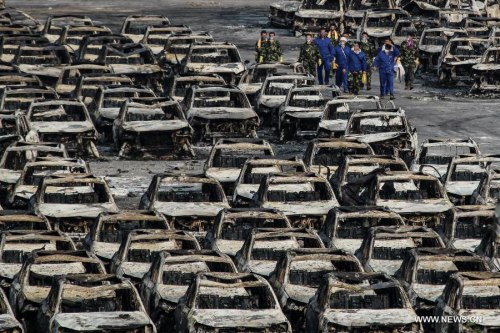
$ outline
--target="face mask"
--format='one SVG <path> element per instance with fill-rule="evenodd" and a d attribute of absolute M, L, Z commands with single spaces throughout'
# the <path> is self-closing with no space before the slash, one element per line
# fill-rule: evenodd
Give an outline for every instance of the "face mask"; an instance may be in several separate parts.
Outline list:
<path fill-rule="evenodd" d="M 312 39 L 308 38 L 305 40 L 309 43 L 313 42 L 312 41 Z"/>
<path fill-rule="evenodd" d="M 340 46 L 345 46 L 346 43 L 344 42 L 339 43 L 342 45 Z"/>
<path fill-rule="evenodd" d="M 368 38 L 367 37 L 363 37 L 362 40 L 363 42 L 367 42 Z"/>
<path fill-rule="evenodd" d="M 273 41 L 274 39 L 274 37 L 270 37 L 270 40 Z"/>

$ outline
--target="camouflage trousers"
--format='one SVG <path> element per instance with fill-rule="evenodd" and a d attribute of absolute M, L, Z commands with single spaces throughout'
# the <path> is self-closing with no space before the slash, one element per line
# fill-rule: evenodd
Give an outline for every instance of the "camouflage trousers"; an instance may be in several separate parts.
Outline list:
<path fill-rule="evenodd" d="M 348 79 L 349 88 L 349 92 L 354 94 L 358 96 L 359 92 L 363 86 L 362 79 L 362 73 L 361 71 L 357 72 L 352 72 L 352 70 L 349 74 Z"/>
<path fill-rule="evenodd" d="M 371 89 L 372 70 L 372 65 L 370 64 L 368 64 L 366 72 L 366 78 L 367 76 L 366 85 L 366 89 L 369 90 Z"/>
<path fill-rule="evenodd" d="M 405 84 L 407 88 L 409 87 L 413 87 L 413 83 L 415 79 L 415 65 L 413 64 L 409 64 L 411 65 L 403 65 L 403 66 L 405 73 Z"/>
<path fill-rule="evenodd" d="M 316 62 L 312 61 L 308 62 L 303 62 L 303 65 L 305 72 L 310 74 L 314 76 L 314 77 L 316 76 L 317 68 Z"/>

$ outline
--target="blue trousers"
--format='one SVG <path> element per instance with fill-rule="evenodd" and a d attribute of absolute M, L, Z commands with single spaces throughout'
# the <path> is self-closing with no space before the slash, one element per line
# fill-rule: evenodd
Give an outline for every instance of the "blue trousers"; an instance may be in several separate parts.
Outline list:
<path fill-rule="evenodd" d="M 343 73 L 343 69 L 345 69 L 345 67 L 339 65 L 336 71 L 336 85 L 340 88 L 342 88 L 344 92 L 348 91 L 348 72 L 347 69 L 345 73 Z"/>
<path fill-rule="evenodd" d="M 329 78 L 331 67 L 331 60 L 329 59 L 322 59 L 322 65 L 318 65 L 317 67 L 317 71 L 318 79 L 320 85 L 327 84 L 329 84 Z"/>
<path fill-rule="evenodd" d="M 383 96 L 390 95 L 394 95 L 394 76 L 392 72 L 386 73 L 388 72 L 381 72 L 380 70 L 379 74 L 380 80 L 380 95 Z"/>

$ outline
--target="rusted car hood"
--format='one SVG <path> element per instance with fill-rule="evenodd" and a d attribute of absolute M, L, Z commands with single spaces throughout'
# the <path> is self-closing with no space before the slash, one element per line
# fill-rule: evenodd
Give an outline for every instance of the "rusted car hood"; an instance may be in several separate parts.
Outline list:
<path fill-rule="evenodd" d="M 123 272 L 125 276 L 132 277 L 138 279 L 142 279 L 144 275 L 148 272 L 151 267 L 151 263 L 145 262 L 122 262 L 120 266 L 120 267 Z"/>
<path fill-rule="evenodd" d="M 246 94 L 254 94 L 258 93 L 262 86 L 262 83 L 250 83 L 248 84 L 244 83 L 237 86 Z"/>
<path fill-rule="evenodd" d="M 154 209 L 155 209 L 164 214 L 171 216 L 204 216 L 215 217 L 221 210 L 225 208 L 229 208 L 228 205 L 221 202 L 220 203 L 186 202 L 158 202 L 158 201 L 154 203 Z"/>
<path fill-rule="evenodd" d="M 470 196 L 478 186 L 479 185 L 479 181 L 462 181 L 458 182 L 448 182 L 445 186 L 446 191 L 449 193 L 460 196 Z"/>
<path fill-rule="evenodd" d="M 400 267 L 402 262 L 402 260 L 387 260 L 371 259 L 369 262 L 369 266 L 371 267 L 374 272 L 382 272 L 392 276 Z"/>
<path fill-rule="evenodd" d="M 370 36 L 377 37 L 390 36 L 392 32 L 392 28 L 366 28 L 366 30 Z"/>
<path fill-rule="evenodd" d="M 213 248 L 221 252 L 230 256 L 234 257 L 238 251 L 243 247 L 244 241 L 236 240 L 230 240 L 218 239 L 216 240 L 215 240 Z"/>
<path fill-rule="evenodd" d="M 493 310 L 487 309 L 481 310 L 477 310 L 459 310 L 457 316 L 473 317 L 483 319 L 475 325 L 493 327 L 500 327 L 500 310 L 497 309 Z"/>
<path fill-rule="evenodd" d="M 326 215 L 331 208 L 337 207 L 340 205 L 334 201 L 316 201 L 314 202 L 296 202 L 292 203 L 280 202 L 267 202 L 263 205 L 265 209 L 266 208 L 273 208 L 277 209 L 281 211 L 286 215 Z"/>
<path fill-rule="evenodd" d="M 372 143 L 384 141 L 394 139 L 399 137 L 403 135 L 405 135 L 405 133 L 397 132 L 387 132 L 383 133 L 368 134 L 362 135 L 347 135 L 344 137 L 352 139 L 357 139 L 365 143 Z"/>
<path fill-rule="evenodd" d="M 319 127 L 320 129 L 324 129 L 330 131 L 345 131 L 345 130 L 347 126 L 347 120 L 324 120 L 319 123 Z"/>
<path fill-rule="evenodd" d="M 99 242 L 95 241 L 92 246 L 95 253 L 98 257 L 105 258 L 111 260 L 113 256 L 119 249 L 120 243 L 115 243 Z"/>
<path fill-rule="evenodd" d="M 18 171 L 6 169 L 0 169 L 0 183 L 9 184 L 14 184 L 17 182 L 21 175 L 21 171 Z"/>
<path fill-rule="evenodd" d="M 8 314 L 0 314 L 0 327 L 4 330 L 18 328 L 20 329 L 19 323 L 16 320 L 12 315 Z"/>
<path fill-rule="evenodd" d="M 193 108 L 189 110 L 186 115 L 189 121 L 195 117 L 201 118 L 209 120 L 218 119 L 239 119 L 244 120 L 253 118 L 257 117 L 256 113 L 252 109 L 240 108 L 218 107 L 214 108 Z"/>
<path fill-rule="evenodd" d="M 14 194 L 17 197 L 28 200 L 34 195 L 37 189 L 37 186 L 25 185 L 19 185 L 21 186 L 17 186 L 17 187 Z"/>
<path fill-rule="evenodd" d="M 482 239 L 454 239 L 452 243 L 453 248 L 458 249 L 474 251 L 480 243 Z"/>
<path fill-rule="evenodd" d="M 256 192 L 258 191 L 259 187 L 259 185 L 253 184 L 240 184 L 236 187 L 235 191 L 235 195 L 238 196 L 251 200 Z"/>
<path fill-rule="evenodd" d="M 318 18 L 323 19 L 336 18 L 341 17 L 341 12 L 339 11 L 325 10 L 300 10 L 295 13 L 296 17 L 306 18 L 304 19 L 311 18 Z"/>
<path fill-rule="evenodd" d="M 114 312 L 98 312 L 76 313 L 60 313 L 55 315 L 53 320 L 55 332 L 60 328 L 67 328 L 71 330 L 80 332 L 104 330 L 109 329 L 114 331 L 119 328 L 134 329 L 143 327 L 151 324 L 150 320 L 146 314 L 138 311 L 131 312 L 123 311 L 118 311 Z"/>
<path fill-rule="evenodd" d="M 277 108 L 281 106 L 285 101 L 286 100 L 286 96 L 282 96 L 278 95 L 279 96 L 271 95 L 264 95 L 259 99 L 259 103 L 269 108 Z"/>
<path fill-rule="evenodd" d="M 240 170 L 239 168 L 224 168 L 212 167 L 207 169 L 205 173 L 207 177 L 212 177 L 219 181 L 220 182 L 235 182 L 239 176 Z"/>
<path fill-rule="evenodd" d="M 301 2 L 299 1 L 283 1 L 279 2 L 270 4 L 271 9 L 272 8 L 275 8 L 281 10 L 288 11 L 292 11 L 294 12 L 299 9 L 298 8 Z"/>
<path fill-rule="evenodd" d="M 13 280 L 14 276 L 19 272 L 22 266 L 22 264 L 12 263 L 0 263 L 0 277 L 2 278 L 6 278 L 10 280 Z"/>
<path fill-rule="evenodd" d="M 60 74 L 62 71 L 62 67 L 58 67 L 38 65 L 21 64 L 20 66 L 19 64 L 19 71 L 23 73 L 35 75 L 55 78 L 59 78 Z"/>
<path fill-rule="evenodd" d="M 433 302 L 435 302 L 437 298 L 441 295 L 443 290 L 444 290 L 445 285 L 440 285 L 420 284 L 415 284 L 412 286 L 414 291 L 419 298 Z"/>
<path fill-rule="evenodd" d="M 169 120 L 167 121 L 158 120 L 154 121 L 134 121 L 123 123 L 122 127 L 126 131 L 142 132 L 159 131 L 174 131 L 189 127 L 189 125 L 186 121 L 180 120 Z"/>
<path fill-rule="evenodd" d="M 340 238 L 333 238 L 332 243 L 335 247 L 336 248 L 344 250 L 353 253 L 360 248 L 360 247 L 362 243 L 362 239 L 352 239 L 344 238 L 346 239 Z"/>
<path fill-rule="evenodd" d="M 186 65 L 186 69 L 190 72 L 195 73 L 232 73 L 237 74 L 241 73 L 245 70 L 245 66 L 241 63 L 230 63 L 220 65 L 216 64 L 194 63 L 190 63 Z"/>
<path fill-rule="evenodd" d="M 119 64 L 114 64 L 109 66 L 113 69 L 115 74 L 137 74 L 135 73 L 144 74 L 152 74 L 161 72 L 161 68 L 157 65 L 139 65 Z"/>
<path fill-rule="evenodd" d="M 480 63 L 473 66 L 473 69 L 479 71 L 495 71 L 500 70 L 500 64 L 484 64 Z"/>
<path fill-rule="evenodd" d="M 314 119 L 321 118 L 323 114 L 323 111 L 319 110 L 314 110 L 299 108 L 288 108 L 283 111 L 283 115 L 290 117 L 305 119 Z"/>
<path fill-rule="evenodd" d="M 180 285 L 170 285 L 158 284 L 157 289 L 158 293 L 163 301 L 164 300 L 174 303 L 178 303 L 179 299 L 185 294 L 188 288 L 187 284 L 186 286 Z"/>
<path fill-rule="evenodd" d="M 98 111 L 98 115 L 105 118 L 112 119 L 113 120 L 117 118 L 119 114 L 120 108 L 112 107 L 108 108 L 100 108 Z"/>
<path fill-rule="evenodd" d="M 444 61 L 447 65 L 452 66 L 461 66 L 478 64 L 480 60 L 480 58 L 476 58 L 474 59 L 470 59 L 462 61 Z"/>
<path fill-rule="evenodd" d="M 299 302 L 303 304 L 303 305 L 307 305 L 311 297 L 313 297 L 316 292 L 317 289 L 311 287 L 299 285 L 287 285 L 285 288 L 286 293 L 288 294 L 289 298 L 295 301 L 295 302 Z"/>
<path fill-rule="evenodd" d="M 39 204 L 37 208 L 38 212 L 45 216 L 56 218 L 69 217 L 79 217 L 96 218 L 100 213 L 107 212 L 117 212 L 118 210 L 117 206 L 113 203 L 91 204 L 52 204 Z"/>
<path fill-rule="evenodd" d="M 363 327 L 375 325 L 393 326 L 396 325 L 407 325 L 415 322 L 415 312 L 410 309 L 378 309 L 374 310 L 370 309 L 337 309 L 333 310 L 328 310 L 324 312 L 324 317 L 328 322 L 337 324 L 348 327 Z"/>
<path fill-rule="evenodd" d="M 277 262 L 276 261 L 264 260 L 252 260 L 248 262 L 248 267 L 251 272 L 266 277 L 266 278 L 270 276 L 273 271 L 274 271 L 277 264 Z"/>
<path fill-rule="evenodd" d="M 439 45 L 420 45 L 419 48 L 420 51 L 428 53 L 433 53 L 433 54 L 437 53 L 441 53 L 443 46 Z"/>
<path fill-rule="evenodd" d="M 32 128 L 42 133 L 79 133 L 94 130 L 93 124 L 89 121 L 77 122 L 52 122 L 31 122 Z"/>
<path fill-rule="evenodd" d="M 376 201 L 376 205 L 380 207 L 387 207 L 395 212 L 400 213 L 439 213 L 444 212 L 453 207 L 453 205 L 448 201 L 444 199 L 440 199 L 434 200 L 431 199 L 427 200 L 414 200 L 410 201 L 402 200 L 382 200 L 380 199 Z"/>
<path fill-rule="evenodd" d="M 197 323 L 211 327 L 219 328 L 234 327 L 240 327 L 257 328 L 268 327 L 272 325 L 287 322 L 286 318 L 280 310 L 271 309 L 261 310 L 245 310 L 223 309 L 197 309 L 192 311 L 192 320 Z"/>

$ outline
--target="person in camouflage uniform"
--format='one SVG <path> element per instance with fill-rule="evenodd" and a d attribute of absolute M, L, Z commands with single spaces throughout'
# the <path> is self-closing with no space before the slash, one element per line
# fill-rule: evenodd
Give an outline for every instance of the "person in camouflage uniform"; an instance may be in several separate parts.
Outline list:
<path fill-rule="evenodd" d="M 276 38 L 276 36 L 274 32 L 270 32 L 269 35 L 269 39 L 265 45 L 264 52 L 264 62 L 269 63 L 274 63 L 281 62 L 283 61 L 282 57 L 283 55 L 280 43 Z"/>
<path fill-rule="evenodd" d="M 418 55 L 418 47 L 417 42 L 413 39 L 414 37 L 413 33 L 408 33 L 407 39 L 401 44 L 400 51 L 400 57 L 401 63 L 405 71 L 405 90 L 413 89 L 413 83 L 415 78 L 416 62 Z"/>
<path fill-rule="evenodd" d="M 360 47 L 361 49 L 365 55 L 367 65 L 366 74 L 366 90 L 371 90 L 371 80 L 372 74 L 373 60 L 376 56 L 377 50 L 375 46 L 369 39 L 368 33 L 367 32 L 363 32 L 362 34 L 362 38 L 360 43 Z"/>
<path fill-rule="evenodd" d="M 264 62 L 264 51 L 268 40 L 267 37 L 267 31 L 263 30 L 261 32 L 259 40 L 256 42 L 255 47 L 256 55 L 255 60 L 258 64 Z"/>
<path fill-rule="evenodd" d="M 340 36 L 341 38 L 339 31 L 338 33 L 337 27 L 335 23 L 332 23 L 330 26 L 330 30 L 327 35 L 328 39 L 329 37 L 333 46 L 336 46 L 339 42 Z"/>
<path fill-rule="evenodd" d="M 306 41 L 301 47 L 298 62 L 302 63 L 306 73 L 310 73 L 311 75 L 316 76 L 316 69 L 318 64 L 321 64 L 321 58 L 318 47 L 316 45 L 313 41 L 313 36 L 310 34 L 306 34 Z"/>
<path fill-rule="evenodd" d="M 349 93 L 357 95 L 363 86 L 362 79 L 363 74 L 366 73 L 367 65 L 364 52 L 360 48 L 360 42 L 354 42 L 353 47 L 351 51 L 348 55 L 348 69 L 349 73 L 348 78 Z"/>

